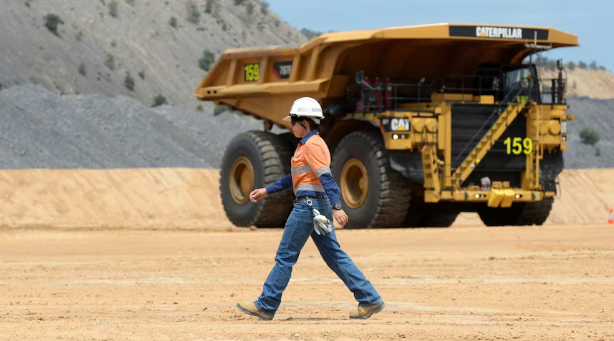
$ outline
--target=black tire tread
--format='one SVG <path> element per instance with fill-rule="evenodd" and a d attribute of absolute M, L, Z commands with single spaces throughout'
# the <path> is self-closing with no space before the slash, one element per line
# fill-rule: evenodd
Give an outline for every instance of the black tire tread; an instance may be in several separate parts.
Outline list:
<path fill-rule="evenodd" d="M 368 130 L 362 130 L 346 135 L 339 143 L 335 153 L 339 152 L 342 149 L 352 146 L 351 140 L 358 139 L 362 143 L 368 145 L 371 150 L 375 151 L 375 154 L 380 172 L 377 176 L 378 180 L 381 184 L 381 188 L 376 207 L 371 208 L 374 212 L 371 222 L 365 226 L 361 226 L 361 228 L 379 227 L 398 227 L 404 219 L 411 199 L 411 194 L 408 182 L 403 176 L 391 167 L 389 157 L 382 138 L 378 131 Z"/>
<path fill-rule="evenodd" d="M 548 217 L 552 208 L 555 199 L 551 197 L 546 197 L 542 201 L 523 204 L 512 205 L 512 208 L 483 208 L 478 211 L 479 216 L 485 225 L 490 226 L 527 226 L 536 225 L 540 226 L 544 224 Z"/>
<path fill-rule="evenodd" d="M 460 212 L 455 213 L 433 214 L 427 214 L 422 216 L 417 224 L 417 227 L 445 228 L 449 227 L 453 224 Z"/>
<path fill-rule="evenodd" d="M 290 173 L 290 159 L 293 152 L 287 147 L 287 143 L 276 135 L 268 132 L 258 131 L 248 131 L 237 136 L 230 142 L 229 146 L 240 140 L 247 140 L 257 148 L 260 154 L 263 167 L 264 187 L 274 182 L 279 178 Z M 268 196 L 257 203 L 258 207 L 257 213 L 249 217 L 237 217 L 232 215 L 229 211 L 229 207 L 224 206 L 225 211 L 231 222 L 237 226 L 246 227 L 252 226 L 261 227 L 283 227 L 288 216 L 292 208 L 293 192 L 285 189 L 285 191 Z M 222 179 L 224 178 L 224 170 L 220 170 L 220 193 L 223 189 Z M 226 159 L 229 153 L 227 149 L 222 164 L 229 162 Z"/>
<path fill-rule="evenodd" d="M 545 197 L 541 202 L 530 203 L 526 205 L 520 219 L 517 224 L 519 226 L 525 226 L 536 225 L 540 226 L 544 224 L 548 217 L 553 206 L 554 201 L 554 197 Z"/>

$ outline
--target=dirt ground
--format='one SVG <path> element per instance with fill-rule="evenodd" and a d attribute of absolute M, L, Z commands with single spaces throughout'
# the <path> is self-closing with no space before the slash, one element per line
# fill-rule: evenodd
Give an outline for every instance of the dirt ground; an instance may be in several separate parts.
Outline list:
<path fill-rule="evenodd" d="M 614 169 L 569 170 L 561 174 L 562 195 L 556 201 L 545 227 L 485 228 L 475 214 L 463 213 L 450 229 L 414 229 L 338 230 L 340 243 L 374 284 L 388 305 L 385 311 L 366 321 L 351 321 L 347 317 L 356 304 L 351 294 L 324 263 L 311 241 L 304 249 L 275 320 L 267 323 L 241 314 L 234 306 L 238 300 L 255 300 L 274 261 L 274 256 L 282 231 L 274 229 L 251 230 L 234 228 L 226 218 L 218 194 L 219 171 L 215 170 L 175 169 L 138 169 L 126 170 L 0 170 L 0 340 L 195 340 L 218 339 L 354 340 L 391 339 L 460 340 L 614 340 L 614 225 L 605 225 L 610 207 L 614 206 Z"/>
<path fill-rule="evenodd" d="M 302 253 L 278 313 L 272 322 L 264 322 L 238 312 L 233 306 L 240 300 L 254 300 L 260 293 L 263 282 L 274 263 L 274 256 L 282 231 L 241 229 L 232 232 L 156 231 L 60 231 L 36 229 L 4 229 L 0 233 L 0 340 L 204 340 L 208 339 L 363 340 L 381 339 L 444 340 L 614 340 L 614 225 L 559 226 L 550 225 L 541 227 L 487 228 L 479 225 L 436 229 L 338 230 L 341 244 L 377 288 L 388 305 L 383 312 L 366 321 L 348 320 L 348 313 L 356 306 L 352 295 L 326 266 L 310 240 Z"/>

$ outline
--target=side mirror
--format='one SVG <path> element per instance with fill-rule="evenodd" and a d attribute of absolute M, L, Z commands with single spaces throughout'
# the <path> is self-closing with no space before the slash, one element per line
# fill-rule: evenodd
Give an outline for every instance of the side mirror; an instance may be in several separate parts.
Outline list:
<path fill-rule="evenodd" d="M 356 83 L 359 84 L 363 84 L 364 80 L 364 71 L 359 71 L 357 72 L 356 73 Z"/>
<path fill-rule="evenodd" d="M 558 70 L 562 70 L 563 68 L 562 61 L 563 60 L 559 59 L 556 61 L 556 65 Z"/>

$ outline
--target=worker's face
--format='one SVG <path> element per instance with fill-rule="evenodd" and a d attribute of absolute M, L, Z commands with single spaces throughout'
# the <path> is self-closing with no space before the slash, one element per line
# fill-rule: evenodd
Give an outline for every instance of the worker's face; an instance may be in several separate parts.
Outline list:
<path fill-rule="evenodd" d="M 293 120 L 291 121 L 292 127 L 292 131 L 297 138 L 302 138 L 306 135 L 307 131 L 301 124 L 301 123 L 307 127 L 307 123 L 304 121 Z"/>

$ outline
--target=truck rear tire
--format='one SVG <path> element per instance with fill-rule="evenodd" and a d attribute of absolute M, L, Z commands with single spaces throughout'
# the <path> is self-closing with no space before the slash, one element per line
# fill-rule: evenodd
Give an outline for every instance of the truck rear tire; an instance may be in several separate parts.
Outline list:
<path fill-rule="evenodd" d="M 460 213 L 460 212 L 443 210 L 443 212 L 431 213 L 422 213 L 421 211 L 422 206 L 419 204 L 411 203 L 411 206 L 407 212 L 407 214 L 400 227 L 450 227 L 454 222 Z"/>
<path fill-rule="evenodd" d="M 552 208 L 554 198 L 550 197 L 549 198 L 545 198 L 540 202 L 517 204 L 509 208 L 495 208 L 483 207 L 478 210 L 478 214 L 485 225 L 490 226 L 528 226 L 535 225 L 542 226 L 547 219 Z"/>
<path fill-rule="evenodd" d="M 285 175 L 290 173 L 290 159 L 292 154 L 285 141 L 275 134 L 259 131 L 249 131 L 236 136 L 229 144 L 223 158 L 220 174 L 220 189 L 223 207 L 230 221 L 237 226 L 242 227 L 256 226 L 261 227 L 283 227 L 292 209 L 293 192 L 288 190 L 270 195 L 256 203 L 249 201 L 249 194 L 254 189 L 265 187 Z"/>
<path fill-rule="evenodd" d="M 520 218 L 517 224 L 519 226 L 525 226 L 536 225 L 540 226 L 544 224 L 548 217 L 553 206 L 554 201 L 554 197 L 548 197 L 539 202 L 531 203 L 526 204 L 523 213 Z"/>
<path fill-rule="evenodd" d="M 332 165 L 332 173 L 340 188 L 342 205 L 349 218 L 346 228 L 399 227 L 403 221 L 410 205 L 410 186 L 408 181 L 399 173 L 391 168 L 389 157 L 382 138 L 378 131 L 363 130 L 351 133 L 342 139 L 335 150 Z"/>
<path fill-rule="evenodd" d="M 417 202 L 410 202 L 410 207 L 402 224 L 401 227 L 419 228 L 424 227 L 431 228 L 446 227 L 450 227 L 461 212 L 442 207 L 440 204 L 426 204 L 432 206 L 425 209 L 425 204 L 419 201 Z M 418 198 L 423 201 L 423 198 L 414 196 L 414 200 Z"/>

